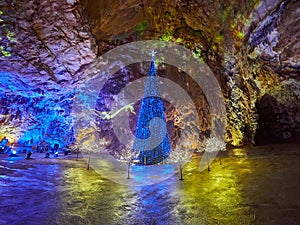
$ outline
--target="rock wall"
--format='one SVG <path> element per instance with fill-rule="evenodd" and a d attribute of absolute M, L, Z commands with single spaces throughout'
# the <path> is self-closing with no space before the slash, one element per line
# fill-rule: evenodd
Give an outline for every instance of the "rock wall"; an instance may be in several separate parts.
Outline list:
<path fill-rule="evenodd" d="M 70 114 L 73 96 L 78 84 L 86 79 L 85 70 L 98 56 L 119 45 L 139 40 L 157 39 L 180 44 L 193 51 L 194 55 L 207 63 L 217 78 L 223 90 L 226 101 L 227 112 L 226 141 L 235 147 L 250 143 L 255 144 L 264 114 L 259 111 L 263 96 L 272 96 L 284 110 L 286 119 L 275 122 L 284 126 L 289 126 L 297 133 L 300 129 L 299 90 L 299 14 L 300 2 L 296 0 L 255 0 L 241 1 L 167 0 L 130 0 L 126 1 L 114 0 L 95 1 L 91 0 L 27 0 L 5 0 L 0 2 L 0 53 L 1 57 L 0 64 L 1 124 L 2 134 L 11 129 L 8 121 L 15 121 L 19 114 L 41 119 L 47 115 L 59 115 L 60 119 L 56 117 L 58 126 L 67 131 L 65 123 L 71 127 Z M 205 133 L 210 131 L 209 109 L 203 94 L 194 83 L 172 69 L 168 69 L 166 74 L 173 73 L 169 78 L 179 82 L 193 98 L 198 108 L 202 126 L 201 130 Z M 125 82 L 138 77 L 131 74 L 141 74 L 138 68 L 127 68 L 129 77 Z M 121 88 L 124 83 L 121 76 L 110 83 Z M 25 122 L 20 120 L 14 127 L 28 127 Z M 114 99 L 114 93 L 107 93 L 108 99 Z M 69 113 L 58 113 L 62 110 Z M 159 73 L 164 76 L 163 69 Z"/>
<path fill-rule="evenodd" d="M 0 42 L 0 73 L 1 117 L 0 136 L 7 136 L 11 141 L 16 140 L 24 144 L 33 138 L 33 144 L 42 141 L 49 143 L 55 141 L 64 147 L 69 141 L 69 136 L 72 122 L 70 114 L 74 92 L 74 81 L 84 78 L 82 69 L 96 58 L 97 50 L 94 39 L 90 31 L 89 25 L 82 14 L 82 8 L 77 1 L 42 1 L 38 0 L 22 1 L 0 1 L 0 31 L 1 35 Z"/>
<path fill-rule="evenodd" d="M 37 0 L 23 1 L 14 1 L 1 1 L 0 5 L 2 26 L 0 27 L 2 35 L 6 38 L 1 38 L 0 42 L 0 46 L 5 46 L 8 52 L 6 55 L 2 53 L 0 64 L 1 72 L 7 72 L 6 76 L 11 76 L 12 80 L 16 78 L 27 85 L 26 90 L 38 88 L 45 92 L 53 91 L 58 92 L 72 82 L 76 76 L 80 76 L 80 72 L 81 68 L 90 63 L 96 58 L 97 50 L 94 39 L 91 34 L 90 29 L 82 14 L 82 9 L 76 1 L 41 1 Z M 8 92 L 9 86 L 2 87 L 2 83 L 1 88 Z M 11 92 L 19 91 L 16 86 Z"/>
<path fill-rule="evenodd" d="M 287 46 L 290 50 L 290 47 L 295 48 L 292 52 L 282 45 L 286 42 L 287 35 L 283 30 L 287 23 L 294 27 L 300 26 L 293 21 L 298 21 L 299 13 L 296 12 L 299 7 L 299 1 L 263 1 L 251 12 L 242 29 L 245 35 L 241 42 L 238 37 L 232 36 L 234 44 L 230 51 L 226 51 L 223 64 L 224 72 L 226 83 L 225 93 L 227 105 L 228 118 L 227 135 L 227 141 L 235 146 L 239 146 L 247 144 L 256 144 L 257 136 L 259 136 L 258 129 L 261 125 L 262 118 L 258 106 L 262 97 L 266 95 L 270 95 L 276 99 L 286 111 L 288 119 L 275 121 L 272 122 L 294 129 L 299 130 L 299 100 L 297 87 L 299 86 L 299 67 L 294 65 L 299 64 L 299 54 L 297 46 L 298 34 L 294 29 L 288 29 L 291 41 Z M 289 57 L 286 57 L 285 61 L 280 60 L 286 55 L 286 51 L 290 51 Z M 285 136 L 287 131 L 279 130 L 280 135 Z M 274 138 L 270 138 L 268 142 L 274 142 Z M 286 69 L 289 68 L 289 72 L 285 73 Z M 286 15 L 292 12 L 288 18 Z M 286 140 L 282 137 L 281 141 Z"/>
<path fill-rule="evenodd" d="M 74 135 L 72 127 L 72 119 L 70 115 L 71 111 L 73 94 L 67 94 L 59 99 L 54 99 L 43 96 L 34 98 L 1 94 L 0 99 L 1 104 L 0 111 L 0 141 L 4 136 L 8 139 L 10 143 L 18 142 L 20 144 L 28 146 L 44 144 L 53 147 L 56 142 L 61 148 L 73 142 Z"/>
<path fill-rule="evenodd" d="M 98 44 L 100 53 L 121 43 L 125 43 L 136 40 L 157 39 L 176 42 L 192 50 L 199 57 L 206 61 L 214 72 L 224 90 L 226 100 L 228 116 L 226 141 L 234 146 L 238 146 L 250 143 L 255 144 L 255 138 L 258 125 L 259 115 L 257 111 L 256 104 L 264 94 L 269 94 L 277 98 L 282 90 L 286 93 L 292 90 L 282 82 L 293 77 L 292 83 L 298 83 L 299 75 L 298 29 L 299 1 L 245 1 L 242 5 L 238 2 L 218 1 L 220 2 L 200 1 L 143 1 L 143 4 L 138 4 L 138 1 L 126 1 L 127 10 L 123 10 L 125 6 L 117 3 L 109 4 L 108 1 L 102 1 L 104 10 L 97 10 L 93 2 L 88 0 L 84 0 L 84 11 L 87 15 Z M 282 104 L 289 105 L 291 124 L 298 124 L 299 110 L 299 102 L 296 98 Z M 122 26 L 118 26 L 117 21 L 128 16 L 132 19 L 123 21 Z M 109 22 L 109 27 L 104 26 Z M 114 17 L 113 21 L 108 17 Z"/>

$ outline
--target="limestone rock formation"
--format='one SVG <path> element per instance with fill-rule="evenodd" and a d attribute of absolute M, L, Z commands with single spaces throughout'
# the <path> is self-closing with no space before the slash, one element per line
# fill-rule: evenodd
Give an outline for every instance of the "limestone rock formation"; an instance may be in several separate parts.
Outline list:
<path fill-rule="evenodd" d="M 71 121 L 72 101 L 79 83 L 84 83 L 86 76 L 86 69 L 97 57 L 122 44 L 134 41 L 154 39 L 177 43 L 191 50 L 196 57 L 206 62 L 217 77 L 226 99 L 227 115 L 226 140 L 231 145 L 238 146 L 250 143 L 254 144 L 263 115 L 256 106 L 262 101 L 263 96 L 269 95 L 286 108 L 285 118 L 291 125 L 291 129 L 298 132 L 300 128 L 299 91 L 299 62 L 299 16 L 300 1 L 294 0 L 253 0 L 241 1 L 167 0 L 104 0 L 100 1 L 86 0 L 30 0 L 26 1 L 16 0 L 2 0 L 0 4 L 0 67 L 1 135 L 10 134 L 11 139 L 17 140 L 16 127 L 22 127 L 29 132 L 37 121 L 29 118 L 39 118 L 51 114 L 57 126 L 71 132 Z M 193 98 L 201 116 L 203 126 L 201 130 L 205 133 L 209 133 L 210 127 L 208 105 L 202 91 L 175 69 L 169 68 L 164 71 L 159 65 L 157 73 L 181 84 Z M 120 89 L 124 84 L 123 79 L 129 82 L 144 75 L 143 69 L 134 66 L 123 69 L 129 73 L 110 80 L 112 87 L 106 87 L 108 100 L 114 101 L 115 91 Z M 43 135 L 52 135 L 51 126 L 47 123 Z M 32 121 L 29 126 L 22 121 Z M 65 124 L 70 125 L 67 130 Z M 287 132 L 283 130 L 281 136 Z M 19 115 L 23 115 L 22 120 Z"/>

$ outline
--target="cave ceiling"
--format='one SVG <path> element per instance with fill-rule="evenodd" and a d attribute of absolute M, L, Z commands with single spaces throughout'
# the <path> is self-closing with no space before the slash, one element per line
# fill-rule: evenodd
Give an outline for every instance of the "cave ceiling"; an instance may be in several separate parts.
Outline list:
<path fill-rule="evenodd" d="M 221 65 L 225 54 L 234 54 L 243 46 L 260 55 L 258 61 L 269 65 L 278 76 L 299 78 L 299 35 L 300 1 L 294 1 L 230 1 L 226 0 L 218 1 L 192 1 L 128 0 L 105 0 L 101 1 L 93 0 L 74 1 L 70 0 L 45 1 L 32 0 L 26 1 L 7 0 L 0 3 L 1 11 L 1 54 L 0 69 L 2 73 L 1 78 L 1 90 L 5 92 L 12 92 L 25 95 L 35 95 L 35 92 L 61 92 L 62 87 L 74 87 L 73 84 L 84 75 L 83 68 L 105 52 L 121 44 L 139 40 L 160 39 L 166 39 L 172 41 L 180 40 L 181 44 L 192 50 L 201 49 L 201 55 L 214 70 L 222 71 Z"/>

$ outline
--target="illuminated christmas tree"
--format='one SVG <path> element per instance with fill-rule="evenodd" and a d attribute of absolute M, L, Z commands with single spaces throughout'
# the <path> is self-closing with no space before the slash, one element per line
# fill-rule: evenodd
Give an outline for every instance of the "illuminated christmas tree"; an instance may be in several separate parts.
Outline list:
<path fill-rule="evenodd" d="M 136 136 L 133 147 L 135 151 L 136 150 L 140 151 L 138 158 L 140 163 L 149 165 L 156 164 L 163 161 L 168 155 L 171 150 L 169 138 L 166 126 L 166 121 L 164 113 L 164 108 L 162 99 L 160 97 L 158 82 L 156 74 L 156 70 L 154 62 L 154 55 L 153 55 L 150 68 L 147 79 L 144 93 L 144 97 L 142 100 L 139 113 L 135 136 Z"/>

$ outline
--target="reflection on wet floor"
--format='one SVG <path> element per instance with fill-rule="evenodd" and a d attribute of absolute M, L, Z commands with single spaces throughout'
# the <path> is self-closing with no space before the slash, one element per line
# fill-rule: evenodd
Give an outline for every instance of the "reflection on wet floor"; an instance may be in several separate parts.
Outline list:
<path fill-rule="evenodd" d="M 148 186 L 134 187 L 129 187 L 117 184 L 103 178 L 94 171 L 87 171 L 80 168 L 71 168 L 65 171 L 66 180 L 63 200 L 67 198 L 67 204 L 63 207 L 66 211 L 61 213 L 65 216 L 75 215 L 80 217 L 82 221 L 86 220 L 91 221 L 106 221 L 106 224 L 218 224 L 250 224 L 254 217 L 253 212 L 244 204 L 248 200 L 240 193 L 241 185 L 241 172 L 236 168 L 225 165 L 213 164 L 211 172 L 197 170 L 197 164 L 200 159 L 194 159 L 184 167 L 186 172 L 184 181 L 179 181 L 176 175 L 163 182 Z M 245 168 L 250 165 L 244 165 Z"/>
<path fill-rule="evenodd" d="M 283 146 L 277 146 L 278 150 L 272 149 L 273 154 L 266 154 L 270 149 L 263 150 L 235 149 L 222 155 L 222 165 L 217 158 L 211 165 L 211 171 L 199 171 L 198 166 L 201 155 L 184 166 L 184 181 L 179 181 L 178 173 L 161 182 L 146 186 L 127 186 L 116 183 L 110 180 L 93 170 L 86 170 L 85 161 L 72 159 L 55 159 L 46 162 L 42 159 L 34 163 L 22 160 L 17 161 L 13 164 L 9 164 L 9 159 L 1 159 L 0 170 L 5 172 L 0 175 L 0 198 L 1 202 L 0 213 L 6 217 L 0 219 L 0 224 L 18 224 L 22 221 L 28 224 L 57 224 L 62 225 L 75 224 L 138 224 L 185 225 L 220 224 L 300 224 L 300 198 L 300 182 L 299 178 L 300 170 L 300 153 L 294 150 L 299 146 L 284 149 L 288 154 L 277 154 Z M 32 208 L 37 211 L 47 207 L 47 211 L 42 211 L 38 214 L 32 212 Z M 135 168 L 142 174 L 142 168 Z M 21 216 L 17 217 L 13 212 L 17 212 Z M 25 208 L 27 215 L 23 213 Z"/>
<path fill-rule="evenodd" d="M 178 208 L 178 212 L 185 211 L 185 216 L 178 214 L 179 216 L 183 217 L 185 223 L 197 224 L 251 224 L 253 214 L 248 207 L 243 207 L 242 204 L 248 201 L 246 197 L 241 192 L 242 187 L 241 182 L 242 177 L 245 173 L 242 168 L 237 166 L 227 165 L 227 160 L 225 159 L 222 165 L 217 162 L 212 165 L 210 172 L 204 171 L 200 172 L 196 171 L 189 176 L 187 176 L 184 182 L 179 187 L 176 192 L 180 194 L 181 199 L 181 203 Z M 242 165 L 247 167 L 250 165 Z"/>
<path fill-rule="evenodd" d="M 235 157 L 242 158 L 247 158 L 247 153 L 245 149 L 243 148 L 234 148 L 236 149 L 232 149 L 232 153 Z"/>

